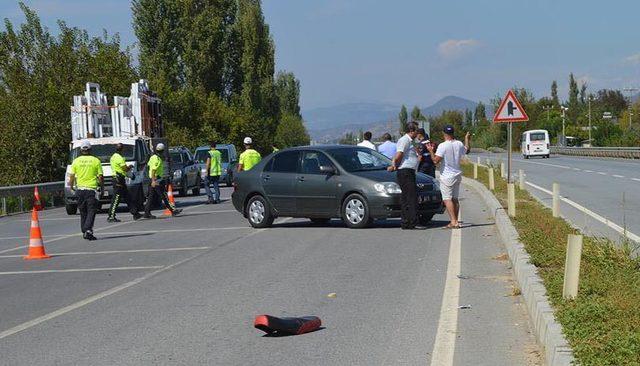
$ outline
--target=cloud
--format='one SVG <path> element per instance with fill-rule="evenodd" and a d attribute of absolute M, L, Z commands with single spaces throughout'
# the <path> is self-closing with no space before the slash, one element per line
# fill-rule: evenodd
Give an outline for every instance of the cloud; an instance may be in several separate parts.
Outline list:
<path fill-rule="evenodd" d="M 480 46 L 481 42 L 477 40 L 473 39 L 455 40 L 457 39 L 450 39 L 438 44 L 437 51 L 440 56 L 446 59 L 454 59 L 462 56 L 466 54 Z"/>
<path fill-rule="evenodd" d="M 640 64 L 640 53 L 637 53 L 624 58 L 624 63 L 635 65 L 636 65 Z"/>

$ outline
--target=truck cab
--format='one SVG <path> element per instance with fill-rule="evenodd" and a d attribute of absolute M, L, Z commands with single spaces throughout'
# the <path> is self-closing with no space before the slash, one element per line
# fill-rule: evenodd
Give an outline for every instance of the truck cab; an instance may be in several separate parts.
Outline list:
<path fill-rule="evenodd" d="M 92 145 L 91 154 L 101 160 L 104 179 L 104 190 L 99 193 L 99 204 L 109 203 L 113 194 L 113 185 L 114 175 L 111 169 L 109 161 L 115 150 L 117 144 L 121 143 L 125 146 L 122 154 L 128 165 L 132 167 L 126 178 L 126 183 L 129 190 L 130 197 L 135 201 L 140 210 L 147 193 L 149 182 L 147 162 L 152 154 L 151 147 L 153 143 L 152 139 L 140 136 L 133 137 L 115 137 L 93 138 L 88 139 Z M 72 141 L 69 158 L 69 162 L 66 169 L 65 180 L 65 204 L 66 210 L 69 215 L 74 215 L 77 211 L 77 199 L 69 184 L 69 177 L 71 173 L 71 163 L 76 157 L 80 155 L 80 145 L 85 139 Z"/>

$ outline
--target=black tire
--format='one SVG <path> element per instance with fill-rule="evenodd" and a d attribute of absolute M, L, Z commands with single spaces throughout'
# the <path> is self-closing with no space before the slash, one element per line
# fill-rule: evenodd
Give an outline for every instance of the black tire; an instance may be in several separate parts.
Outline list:
<path fill-rule="evenodd" d="M 434 215 L 435 214 L 422 214 L 418 215 L 418 221 L 420 225 L 425 226 L 429 225 Z"/>
<path fill-rule="evenodd" d="M 310 218 L 310 221 L 315 225 L 325 225 L 329 223 L 330 222 L 330 218 Z"/>
<path fill-rule="evenodd" d="M 198 178 L 197 177 L 195 186 L 192 190 L 192 195 L 195 196 L 199 196 L 200 194 L 200 178 Z"/>
<path fill-rule="evenodd" d="M 179 195 L 182 197 L 188 196 L 187 195 L 188 191 L 187 186 L 187 181 L 184 177 L 182 180 L 181 187 L 179 191 Z"/>
<path fill-rule="evenodd" d="M 364 228 L 370 225 L 372 222 L 370 215 L 370 211 L 366 200 L 361 194 L 353 193 L 348 196 L 343 202 L 341 212 L 343 220 L 347 227 L 355 229 L 360 228 Z"/>
<path fill-rule="evenodd" d="M 227 177 L 226 181 L 226 185 L 227 187 L 231 187 L 233 183 L 233 176 L 232 174 L 228 174 Z"/>
<path fill-rule="evenodd" d="M 65 204 L 66 213 L 69 215 L 76 215 L 77 213 L 78 208 L 77 204 Z"/>
<path fill-rule="evenodd" d="M 255 228 L 266 228 L 271 226 L 275 218 L 271 212 L 271 208 L 268 202 L 261 195 L 257 195 L 250 198 L 246 205 L 245 210 L 246 216 L 251 226 Z"/>

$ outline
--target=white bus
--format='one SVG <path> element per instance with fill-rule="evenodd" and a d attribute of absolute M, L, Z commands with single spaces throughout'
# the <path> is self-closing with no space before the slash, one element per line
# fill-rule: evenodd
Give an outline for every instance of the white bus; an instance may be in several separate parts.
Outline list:
<path fill-rule="evenodd" d="M 540 156 L 544 158 L 549 158 L 550 150 L 550 144 L 549 135 L 547 130 L 528 130 L 530 131 L 525 131 L 522 135 L 521 149 L 523 157 L 527 159 L 531 156 Z"/>

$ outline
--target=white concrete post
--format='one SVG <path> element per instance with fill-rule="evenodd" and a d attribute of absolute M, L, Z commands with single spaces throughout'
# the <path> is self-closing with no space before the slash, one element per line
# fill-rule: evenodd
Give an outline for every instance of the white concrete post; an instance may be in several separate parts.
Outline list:
<path fill-rule="evenodd" d="M 478 165 L 479 164 L 475 163 L 473 165 L 473 177 L 474 179 L 478 179 Z"/>
<path fill-rule="evenodd" d="M 520 169 L 519 170 L 518 174 L 519 178 L 519 189 L 521 190 L 525 190 L 525 177 L 524 170 Z"/>
<path fill-rule="evenodd" d="M 508 214 L 511 218 L 516 216 L 516 211 L 515 190 L 515 184 L 513 183 L 508 183 Z"/>
<path fill-rule="evenodd" d="M 506 171 L 504 162 L 501 162 L 500 165 L 501 178 L 506 178 Z"/>
<path fill-rule="evenodd" d="M 569 234 L 567 248 L 565 266 L 563 290 L 563 298 L 568 299 L 573 299 L 577 297 L 579 285 L 579 279 L 581 256 L 583 239 L 583 235 L 577 235 Z"/>
<path fill-rule="evenodd" d="M 560 201 L 559 196 L 560 191 L 559 184 L 557 183 L 553 183 L 553 192 L 552 211 L 553 217 L 559 217 L 560 209 L 559 205 Z"/>
<path fill-rule="evenodd" d="M 488 170 L 489 178 L 489 187 L 491 191 L 495 190 L 494 170 L 493 168 L 489 168 Z"/>
<path fill-rule="evenodd" d="M 477 164 L 480 165 L 481 163 L 481 159 L 478 155 L 477 160 Z"/>

